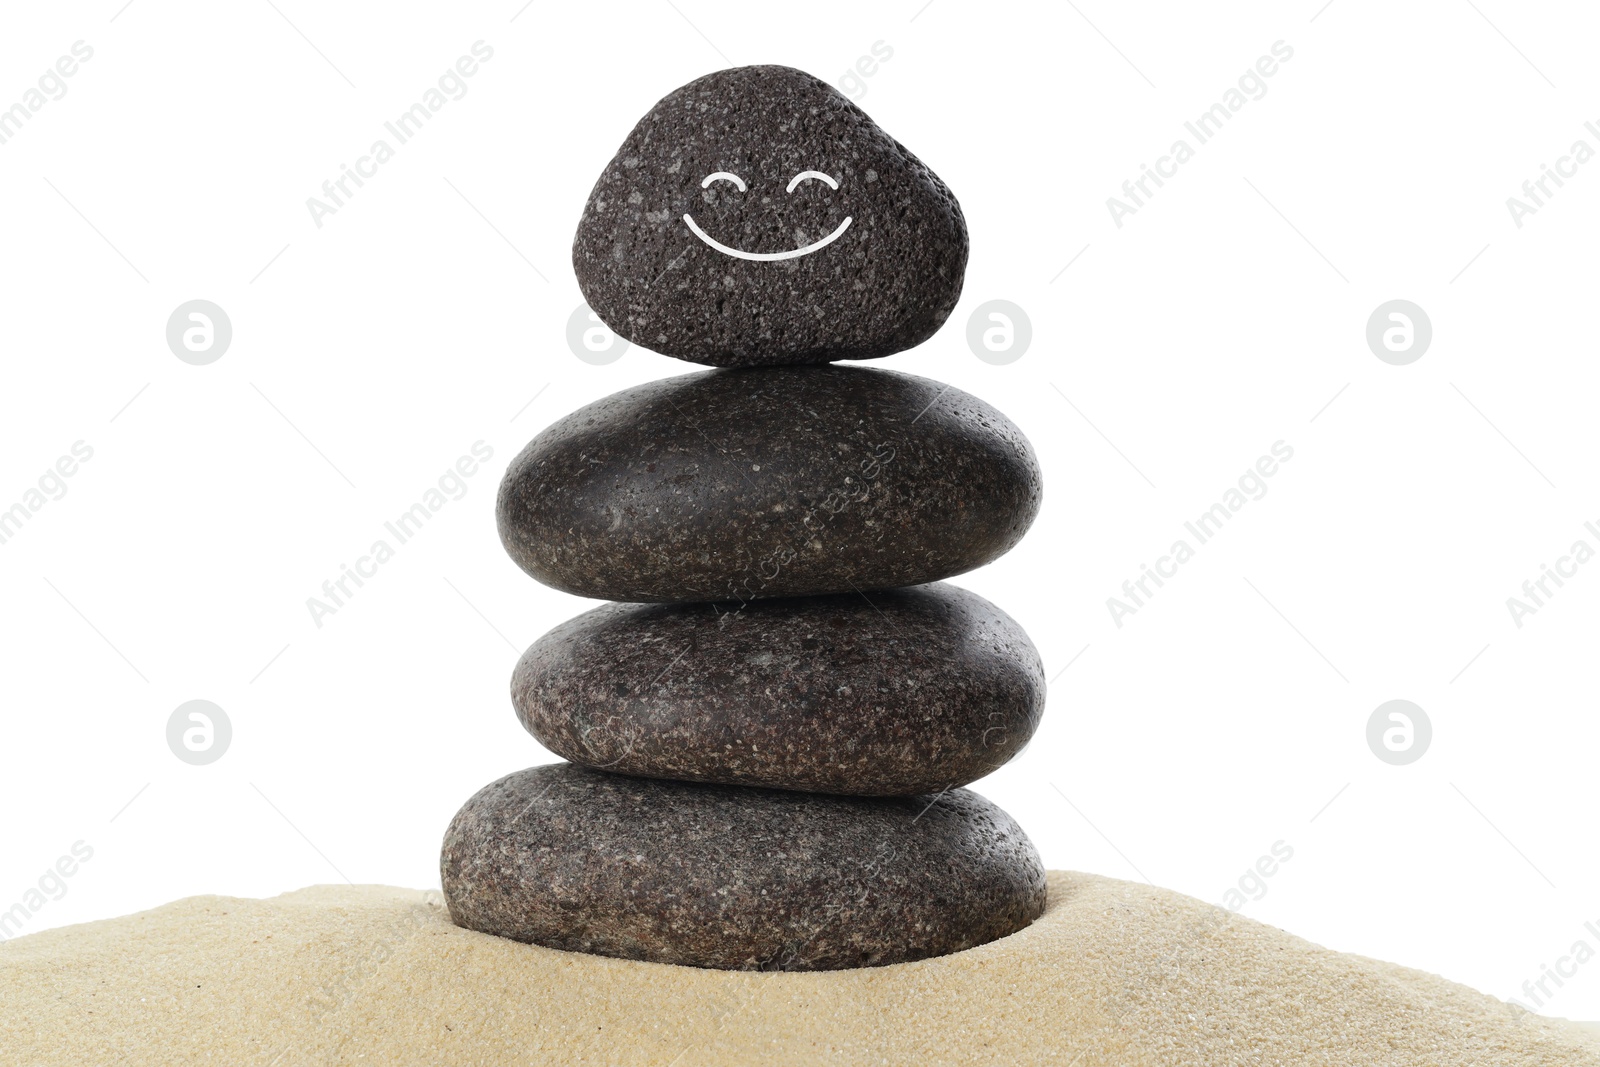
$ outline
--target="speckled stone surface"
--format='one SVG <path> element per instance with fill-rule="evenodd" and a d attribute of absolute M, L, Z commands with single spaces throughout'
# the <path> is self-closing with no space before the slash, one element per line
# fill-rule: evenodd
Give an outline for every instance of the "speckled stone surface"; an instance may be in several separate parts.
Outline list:
<path fill-rule="evenodd" d="M 572 263 L 589 306 L 620 335 L 652 351 L 715 366 L 795 364 L 880 357 L 918 345 L 942 326 L 960 296 L 968 251 L 966 224 L 953 194 L 937 176 L 838 91 L 808 74 L 779 65 L 725 69 L 696 80 L 666 96 L 638 123 L 602 174 L 589 197 L 574 242 Z M 837 233 L 832 242 L 800 256 L 773 260 L 742 259 L 731 252 L 773 255 L 810 247 Z"/>
<path fill-rule="evenodd" d="M 496 513 L 503 545 L 523 569 L 544 583 L 581 596 L 636 602 L 733 600 L 846 592 L 933 582 L 983 565 L 1008 551 L 1026 532 L 1041 503 L 1042 479 L 1032 447 L 1011 420 L 980 399 L 935 381 L 890 371 L 855 367 L 823 366 L 706 371 L 639 385 L 594 402 L 547 427 L 511 462 L 500 488 Z"/>
<path fill-rule="evenodd" d="M 978 595 L 942 583 L 897 590 L 732 604 L 605 605 L 558 626 L 530 647 L 512 674 L 512 698 L 524 727 L 556 755 L 585 766 L 650 777 L 856 795 L 915 795 L 963 785 L 997 769 L 1022 749 L 1039 723 L 1046 685 L 1038 652 L 1013 619 Z"/>
<path fill-rule="evenodd" d="M 446 832 L 441 861 L 442 884 L 452 917 L 462 927 L 550 947 L 639 960 L 728 969 L 819 970 L 882 965 L 940 955 L 985 943 L 1024 928 L 1042 913 L 1046 899 L 1045 873 L 1033 845 L 1009 816 L 979 795 L 957 788 L 938 797 L 864 798 L 681 783 L 610 774 L 562 763 L 522 770 L 491 784 L 466 803 Z"/>

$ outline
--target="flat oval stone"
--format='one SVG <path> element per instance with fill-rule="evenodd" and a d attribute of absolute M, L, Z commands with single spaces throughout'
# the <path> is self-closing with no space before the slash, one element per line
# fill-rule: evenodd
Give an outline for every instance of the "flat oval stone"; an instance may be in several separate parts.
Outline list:
<path fill-rule="evenodd" d="M 989 942 L 1025 927 L 1042 913 L 1047 893 L 1043 867 L 1032 844 L 1008 814 L 978 795 L 959 788 L 936 797 L 864 798 L 672 782 L 610 774 L 562 763 L 518 771 L 484 788 L 461 809 L 446 832 L 441 859 L 442 884 L 452 918 L 458 926 L 547 947 L 639 960 L 723 969 L 820 970 L 883 965 L 937 956 Z"/>
<path fill-rule="evenodd" d="M 836 89 L 804 72 L 781 66 L 751 66 L 717 71 L 668 94 L 637 124 L 603 172 L 588 199 L 573 245 L 573 265 L 588 306 L 619 334 L 649 350 L 715 366 L 778 365 L 880 357 L 918 345 L 942 326 L 960 297 L 968 251 L 967 229 L 957 199 L 935 174 Z"/>
<path fill-rule="evenodd" d="M 886 370 L 820 366 L 706 371 L 639 385 L 597 401 L 549 425 L 511 462 L 500 488 L 496 512 L 502 542 L 517 565 L 547 585 L 581 596 L 635 602 L 738 600 L 849 592 L 932 582 L 981 566 L 1006 552 L 1024 535 L 1041 505 L 1042 479 L 1032 446 L 1005 415 L 973 396 L 935 381 Z"/>
<path fill-rule="evenodd" d="M 1038 725 L 1046 696 L 1042 662 L 1026 634 L 1007 614 L 972 592 L 941 584 L 878 592 L 729 604 L 605 605 L 558 626 L 532 645 L 516 666 L 510 690 L 522 724 L 549 750 L 579 765 L 647 777 L 858 795 L 916 795 L 963 785 L 994 771 L 1022 749 Z"/>

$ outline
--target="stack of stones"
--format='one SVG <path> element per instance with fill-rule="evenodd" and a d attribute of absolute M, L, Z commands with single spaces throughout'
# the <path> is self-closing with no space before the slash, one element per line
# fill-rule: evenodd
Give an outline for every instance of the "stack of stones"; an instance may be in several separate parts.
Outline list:
<path fill-rule="evenodd" d="M 990 562 L 1019 542 L 1041 505 L 1041 477 L 1030 443 L 1000 411 L 952 387 L 904 373 L 830 365 L 898 353 L 929 338 L 952 312 L 961 290 L 969 243 L 958 203 L 937 176 L 832 87 L 795 69 L 763 66 L 722 70 L 669 94 L 635 128 L 593 189 L 575 239 L 574 268 L 589 305 L 617 333 L 658 352 L 718 368 L 626 389 L 572 413 L 541 432 L 509 466 L 496 506 L 502 542 L 517 565 L 550 587 L 611 602 L 561 625 L 531 645 L 514 670 L 511 696 L 524 727 L 565 762 L 518 771 L 480 790 L 453 819 L 442 848 L 442 884 L 456 924 L 528 943 L 631 959 L 718 968 L 812 970 L 889 964 L 950 953 L 1013 933 L 1042 914 L 1047 886 L 1038 854 L 1014 820 L 963 785 L 997 769 L 1026 745 L 1042 714 L 1045 684 L 1039 656 L 1020 626 L 990 602 L 940 581 Z"/>

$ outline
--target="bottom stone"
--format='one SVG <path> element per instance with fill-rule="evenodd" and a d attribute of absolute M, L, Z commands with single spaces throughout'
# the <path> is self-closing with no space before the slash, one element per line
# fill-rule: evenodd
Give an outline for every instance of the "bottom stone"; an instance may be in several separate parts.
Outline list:
<path fill-rule="evenodd" d="M 453 921 L 459 926 L 524 942 L 614 957 L 711 968 L 802 971 L 877 966 L 942 955 L 995 940 L 1028 926 L 1046 907 L 1046 881 L 1039 855 L 1017 824 L 1000 808 L 964 788 L 923 797 L 861 798 L 633 778 L 558 763 L 516 772 L 482 789 L 457 813 L 444 838 L 441 861 L 442 884 Z"/>

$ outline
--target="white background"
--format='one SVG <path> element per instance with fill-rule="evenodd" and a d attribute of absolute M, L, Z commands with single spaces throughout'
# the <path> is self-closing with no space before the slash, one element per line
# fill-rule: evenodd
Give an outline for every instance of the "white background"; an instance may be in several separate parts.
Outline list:
<path fill-rule="evenodd" d="M 1006 411 L 1035 442 L 1047 479 L 1044 512 L 1020 548 L 961 580 L 1028 628 L 1054 680 L 1045 724 L 1024 756 L 976 787 L 1019 818 L 1051 866 L 1143 879 L 1215 902 L 1277 840 L 1295 851 L 1244 913 L 1339 949 L 1400 961 L 1511 997 L 1600 920 L 1600 863 L 1594 848 L 1596 565 L 1583 569 L 1519 630 L 1504 603 L 1597 520 L 1593 247 L 1600 163 L 1590 164 L 1518 229 L 1505 203 L 1600 118 L 1594 14 L 1578 4 L 1320 2 L 1225 5 L 737 3 L 346 5 L 101 0 L 83 5 L 7 5 L 0 35 L 0 107 L 12 105 L 79 39 L 95 55 L 0 151 L 4 376 L 0 400 L 0 508 L 12 505 L 79 439 L 95 456 L 0 552 L 4 702 L 0 910 L 16 902 L 79 839 L 95 852 L 28 929 L 113 916 L 200 892 L 264 896 L 328 880 L 434 886 L 441 831 L 466 797 L 506 771 L 551 759 L 516 724 L 506 687 L 518 650 L 589 604 L 527 579 L 499 548 L 491 507 L 500 472 L 529 437 L 566 412 L 617 389 L 694 368 L 635 348 L 611 366 L 589 366 L 567 350 L 564 324 L 580 301 L 568 253 L 587 190 L 633 123 L 671 88 L 728 63 L 785 62 L 834 82 L 879 40 L 892 48 L 858 102 L 949 182 L 966 212 L 973 248 L 961 307 L 934 340 L 881 364 L 953 383 Z M 320 630 L 304 604 L 480 439 L 495 459 Z M 1120 630 L 1105 602 L 1280 439 L 1295 457 Z M 305 204 L 480 39 L 494 58 L 336 214 L 315 226 Z M 1279 39 L 1294 58 L 1136 214 L 1114 225 L 1105 201 L 1158 156 Z M 1409 367 L 1380 363 L 1363 338 L 1372 309 L 1394 297 L 1416 301 L 1433 320 L 1433 346 Z M 1410 767 L 1380 763 L 1364 740 L 1368 715 L 1390 698 L 1415 700 L 1432 718 L 1433 746 Z M 167 716 L 195 697 L 218 702 L 232 719 L 233 746 L 215 765 L 186 766 L 166 748 Z M 209 367 L 180 363 L 163 336 L 172 309 L 196 297 L 218 302 L 233 320 L 233 346 Z M 1032 348 L 1006 367 L 978 361 L 963 337 L 973 307 L 995 297 L 1019 303 L 1033 320 Z M 1600 960 L 1547 1000 L 1549 1014 L 1600 1019 Z"/>

